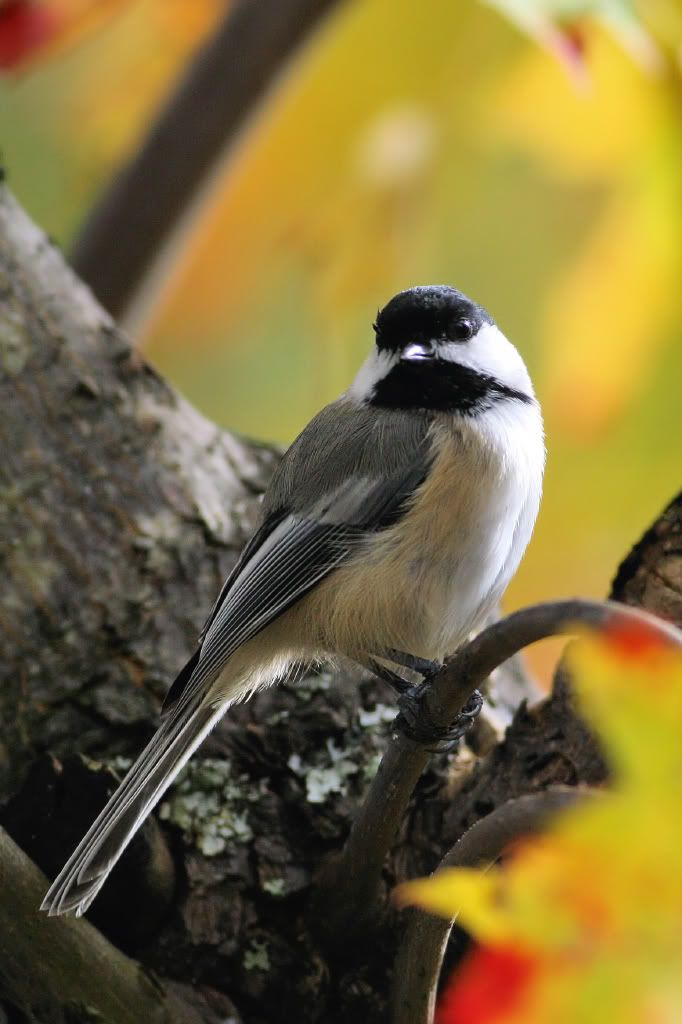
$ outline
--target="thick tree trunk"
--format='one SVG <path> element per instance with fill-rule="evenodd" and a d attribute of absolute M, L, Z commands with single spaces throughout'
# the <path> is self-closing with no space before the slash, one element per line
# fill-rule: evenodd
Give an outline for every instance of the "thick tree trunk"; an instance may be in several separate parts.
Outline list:
<path fill-rule="evenodd" d="M 113 771 L 138 752 L 155 727 L 161 697 L 194 644 L 200 625 L 253 522 L 257 501 L 277 454 L 218 430 L 183 401 L 137 356 L 41 233 L 28 220 L 5 191 L 0 191 L 0 431 L 2 437 L 0 551 L 2 560 L 0 694 L 0 824 L 48 876 L 56 872 L 115 784 Z M 324 673 L 266 692 L 230 712 L 161 807 L 162 826 L 151 820 L 131 846 L 87 916 L 111 941 L 174 984 L 188 1020 L 194 1011 L 205 1023 L 229 1019 L 276 1024 L 281 1021 L 374 1022 L 386 1020 L 390 976 L 401 920 L 389 911 L 360 939 L 323 946 L 308 906 L 314 877 L 329 854 L 338 852 L 383 750 L 394 708 L 383 686 L 365 677 Z M 465 827 L 505 800 L 556 783 L 594 782 L 604 777 L 600 755 L 572 711 L 565 685 L 543 704 L 518 713 L 506 742 L 496 745 L 490 725 L 480 728 L 471 745 L 490 750 L 473 771 L 470 748 L 455 758 L 438 755 L 422 778 L 397 844 L 386 865 L 386 882 L 431 869 Z M 47 1024 L 95 1020 L 92 999 L 76 1006 L 43 962 L 40 943 L 62 943 L 62 922 L 32 919 L 36 879 L 7 841 L 4 879 L 28 875 L 11 922 L 0 916 L 0 1015 Z M 627 573 L 625 598 L 654 607 L 655 579 L 665 578 L 669 613 L 681 594 L 679 505 L 652 536 L 660 557 L 647 539 Z M 93 962 L 83 968 L 103 983 L 112 960 L 98 936 Z M 32 949 L 44 968 L 38 986 L 25 977 Z M 118 975 L 128 977 L 130 961 L 123 957 Z M 87 945 L 77 921 L 74 941 Z"/>
<path fill-rule="evenodd" d="M 3 577 L 0 616 L 3 656 L 0 666 L 0 716 L 4 724 L 0 792 L 7 792 L 39 749 L 68 754 L 77 738 L 79 751 L 89 754 L 134 753 L 172 677 L 192 649 L 206 611 L 250 529 L 260 491 L 274 462 L 274 454 L 218 430 L 172 391 L 132 350 L 86 289 L 66 267 L 59 252 L 21 212 L 5 191 L 0 199 L 0 414 L 2 510 L 0 529 Z"/>

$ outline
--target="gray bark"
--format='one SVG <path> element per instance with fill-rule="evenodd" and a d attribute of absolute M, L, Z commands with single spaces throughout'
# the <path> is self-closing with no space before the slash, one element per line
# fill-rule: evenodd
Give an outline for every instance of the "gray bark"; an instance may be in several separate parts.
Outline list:
<path fill-rule="evenodd" d="M 0 665 L 0 718 L 4 724 L 0 760 L 0 794 L 7 794 L 38 750 L 48 749 L 58 756 L 71 751 L 76 736 L 80 752 L 92 755 L 134 752 L 169 683 L 193 648 L 203 618 L 252 525 L 257 501 L 275 459 L 274 453 L 217 429 L 177 395 L 140 359 L 64 262 L 60 254 L 3 190 L 0 196 L 0 440 L 3 456 L 0 466 L 0 555 L 1 559 L 0 626 L 3 655 Z"/>

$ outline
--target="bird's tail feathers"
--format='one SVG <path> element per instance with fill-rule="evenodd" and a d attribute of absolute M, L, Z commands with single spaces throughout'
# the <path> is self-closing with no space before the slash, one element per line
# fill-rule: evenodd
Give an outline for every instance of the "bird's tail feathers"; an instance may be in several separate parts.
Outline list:
<path fill-rule="evenodd" d="M 224 711 L 226 706 L 207 706 L 196 697 L 185 705 L 174 708 L 135 763 L 48 890 L 40 908 L 52 915 L 74 913 L 78 917 L 86 911 L 140 825 Z"/>

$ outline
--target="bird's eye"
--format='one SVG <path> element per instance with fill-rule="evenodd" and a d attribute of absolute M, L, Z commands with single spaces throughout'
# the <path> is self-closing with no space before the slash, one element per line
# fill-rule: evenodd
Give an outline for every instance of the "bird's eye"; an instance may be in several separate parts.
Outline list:
<path fill-rule="evenodd" d="M 474 335 L 474 325 L 469 319 L 460 319 L 455 322 L 452 329 L 452 335 L 454 340 L 461 341 L 469 340 Z"/>

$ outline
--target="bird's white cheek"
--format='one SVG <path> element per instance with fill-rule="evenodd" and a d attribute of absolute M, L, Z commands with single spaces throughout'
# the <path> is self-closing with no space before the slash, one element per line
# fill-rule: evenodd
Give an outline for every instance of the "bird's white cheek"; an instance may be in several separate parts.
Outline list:
<path fill-rule="evenodd" d="M 378 382 L 385 378 L 397 361 L 395 356 L 374 349 L 361 367 L 347 392 L 348 396 L 358 401 L 364 401 L 370 398 Z"/>
<path fill-rule="evenodd" d="M 533 391 L 528 372 L 518 351 L 499 329 L 494 324 L 484 324 L 473 338 L 467 342 L 448 342 L 439 346 L 439 352 L 441 357 L 469 368 L 477 372 L 493 378 L 508 386 L 516 388 L 532 396 Z"/>
<path fill-rule="evenodd" d="M 532 395 L 534 391 L 524 362 L 516 348 L 495 325 L 484 325 L 471 343 L 471 355 L 479 365 L 482 372 L 487 373 L 506 384 Z"/>

